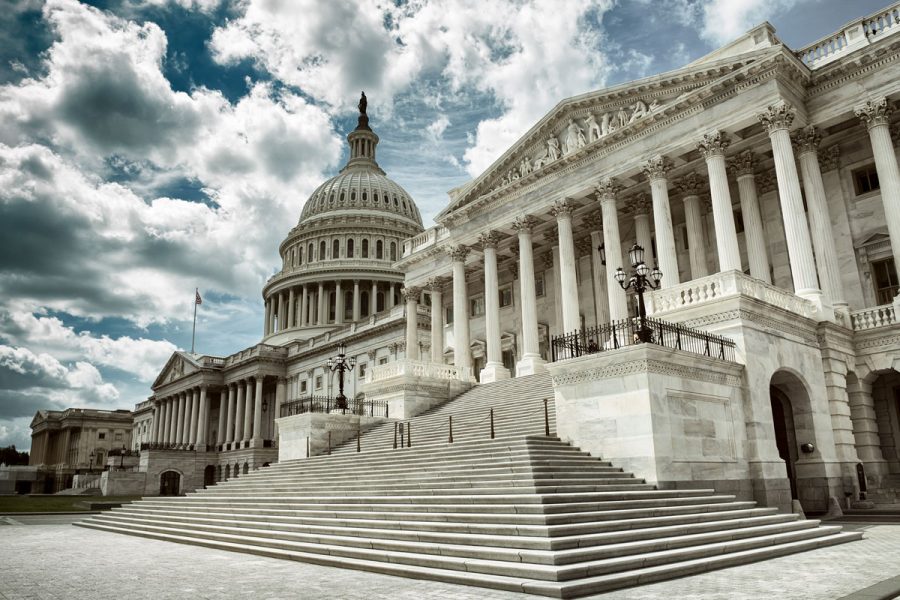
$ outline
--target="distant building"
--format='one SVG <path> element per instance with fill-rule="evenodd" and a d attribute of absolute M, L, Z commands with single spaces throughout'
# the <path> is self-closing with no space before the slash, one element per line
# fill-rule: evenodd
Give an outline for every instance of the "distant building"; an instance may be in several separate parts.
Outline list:
<path fill-rule="evenodd" d="M 104 470 L 109 451 L 131 448 L 134 413 L 128 410 L 103 410 L 70 408 L 63 411 L 39 410 L 31 422 L 32 442 L 29 465 L 38 469 L 37 477 L 32 486 L 31 493 L 52 493 L 72 487 L 74 476 L 79 473 Z"/>

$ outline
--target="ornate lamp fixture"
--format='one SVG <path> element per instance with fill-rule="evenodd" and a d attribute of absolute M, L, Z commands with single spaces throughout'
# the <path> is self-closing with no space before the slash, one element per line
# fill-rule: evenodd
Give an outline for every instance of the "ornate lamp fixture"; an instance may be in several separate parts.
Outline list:
<path fill-rule="evenodd" d="M 647 325 L 644 299 L 643 295 L 647 288 L 655 290 L 659 288 L 663 274 L 655 265 L 652 270 L 644 263 L 644 248 L 635 243 L 629 251 L 629 259 L 634 270 L 632 276 L 625 282 L 627 276 L 621 267 L 617 268 L 614 277 L 621 287 L 625 290 L 633 287 L 638 296 L 640 327 L 637 335 L 640 342 L 653 343 L 653 332 Z"/>
<path fill-rule="evenodd" d="M 352 371 L 356 364 L 356 359 L 353 357 L 347 357 L 345 344 L 341 342 L 338 347 L 338 354 L 330 358 L 326 361 L 326 365 L 332 372 L 337 371 L 338 375 L 339 393 L 336 399 L 336 408 L 343 410 L 347 410 L 347 399 L 344 393 L 344 373 Z"/>

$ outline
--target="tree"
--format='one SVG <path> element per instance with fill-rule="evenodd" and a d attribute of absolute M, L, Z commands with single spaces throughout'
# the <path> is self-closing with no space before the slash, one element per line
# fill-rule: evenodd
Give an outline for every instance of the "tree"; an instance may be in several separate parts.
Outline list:
<path fill-rule="evenodd" d="M 11 445 L 11 446 L 0 448 L 0 464 L 13 465 L 27 465 L 29 461 L 29 452 L 17 452 L 15 445 Z"/>

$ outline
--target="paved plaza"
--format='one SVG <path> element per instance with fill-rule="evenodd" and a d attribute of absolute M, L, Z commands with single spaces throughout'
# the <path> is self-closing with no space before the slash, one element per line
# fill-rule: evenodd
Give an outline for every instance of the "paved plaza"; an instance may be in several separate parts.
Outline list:
<path fill-rule="evenodd" d="M 7 600 L 86 600 L 116 598 L 163 600 L 181 598 L 201 599 L 250 598 L 265 600 L 286 598 L 379 599 L 523 600 L 534 596 L 433 582 L 419 581 L 352 570 L 345 570 L 184 545 L 73 527 L 69 524 L 78 517 L 0 516 L 0 598 Z M 775 594 L 782 599 L 826 600 L 831 599 L 874 600 L 892 597 L 889 590 L 900 591 L 900 524 L 846 524 L 845 529 L 862 529 L 866 534 L 864 541 L 685 578 L 594 596 L 606 600 L 691 600 L 755 600 Z"/>

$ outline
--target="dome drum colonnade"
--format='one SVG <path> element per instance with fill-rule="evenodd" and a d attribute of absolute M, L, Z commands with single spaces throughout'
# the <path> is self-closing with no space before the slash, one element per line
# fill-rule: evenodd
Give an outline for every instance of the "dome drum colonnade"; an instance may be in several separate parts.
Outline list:
<path fill-rule="evenodd" d="M 821 133 L 812 125 L 790 132 L 796 112 L 782 99 L 758 114 L 771 146 L 794 292 L 815 304 L 820 320 L 842 319 L 848 312 L 830 228 L 818 152 Z M 701 194 L 707 192 L 710 196 L 719 271 L 742 271 L 728 175 L 729 169 L 736 177 L 751 276 L 771 285 L 769 260 L 756 186 L 758 156 L 748 149 L 726 160 L 729 138 L 723 131 L 712 131 L 695 142 L 705 164 L 709 183 L 708 191 L 703 189 L 704 177 L 692 171 L 674 181 L 674 188 L 683 195 L 691 280 L 707 276 L 705 236 L 702 223 Z M 888 126 L 891 109 L 886 98 L 879 98 L 852 109 L 868 130 L 881 186 L 885 213 L 896 264 L 900 264 L 900 176 Z M 521 289 L 522 353 L 516 368 L 518 376 L 543 370 L 538 344 L 533 231 L 544 223 L 543 215 L 525 215 L 498 229 L 514 230 L 518 245 L 519 277 Z M 491 230 L 479 234 L 479 246 L 454 244 L 446 248 L 451 264 L 455 347 L 467 350 L 454 353 L 454 366 L 472 368 L 467 314 L 466 261 L 472 248 L 483 248 L 485 290 L 497 290 L 496 267 L 499 231 Z M 650 185 L 655 239 L 664 288 L 679 284 L 679 272 L 668 193 L 671 160 L 658 154 L 640 166 Z M 549 214 L 556 223 L 553 244 L 558 245 L 562 331 L 573 332 L 581 327 L 572 215 L 582 206 L 568 198 L 554 202 Z M 595 188 L 601 210 L 585 213 L 581 222 L 588 227 L 592 242 L 603 241 L 610 269 L 624 264 L 619 226 L 619 197 L 622 190 L 613 177 L 604 177 Z M 591 262 L 598 320 L 622 320 L 629 316 L 626 292 L 617 285 L 608 285 L 605 267 L 596 260 Z M 499 319 L 499 304 L 494 294 L 485 294 L 486 345 L 489 365 L 499 355 L 500 330 L 492 325 Z M 647 209 L 629 207 L 636 220 L 636 241 L 649 245 Z M 412 284 L 406 292 L 408 315 L 415 315 L 419 288 Z M 432 310 L 432 337 L 442 336 L 441 311 Z M 801 182 L 796 162 L 798 158 L 803 176 L 802 186 L 809 206 L 809 224 L 801 195 Z M 510 376 L 494 366 L 483 381 Z M 444 362 L 441 354 L 432 352 L 432 362 Z M 408 339 L 414 330 L 411 324 L 407 328 Z M 431 278 L 431 287 L 442 278 Z M 646 230 L 637 221 L 646 220 Z M 432 306 L 440 306 L 432 296 Z"/>
<path fill-rule="evenodd" d="M 268 336 L 292 329 L 326 327 L 360 319 L 394 307 L 398 303 L 403 274 L 391 267 L 399 256 L 402 241 L 423 231 L 420 213 L 406 191 L 387 177 L 374 158 L 379 137 L 369 128 L 367 115 L 361 111 L 357 128 L 347 136 L 350 147 L 350 158 L 339 174 L 321 185 L 305 204 L 298 224 L 281 245 L 283 270 L 270 280 L 264 289 L 265 307 L 264 335 Z"/>

